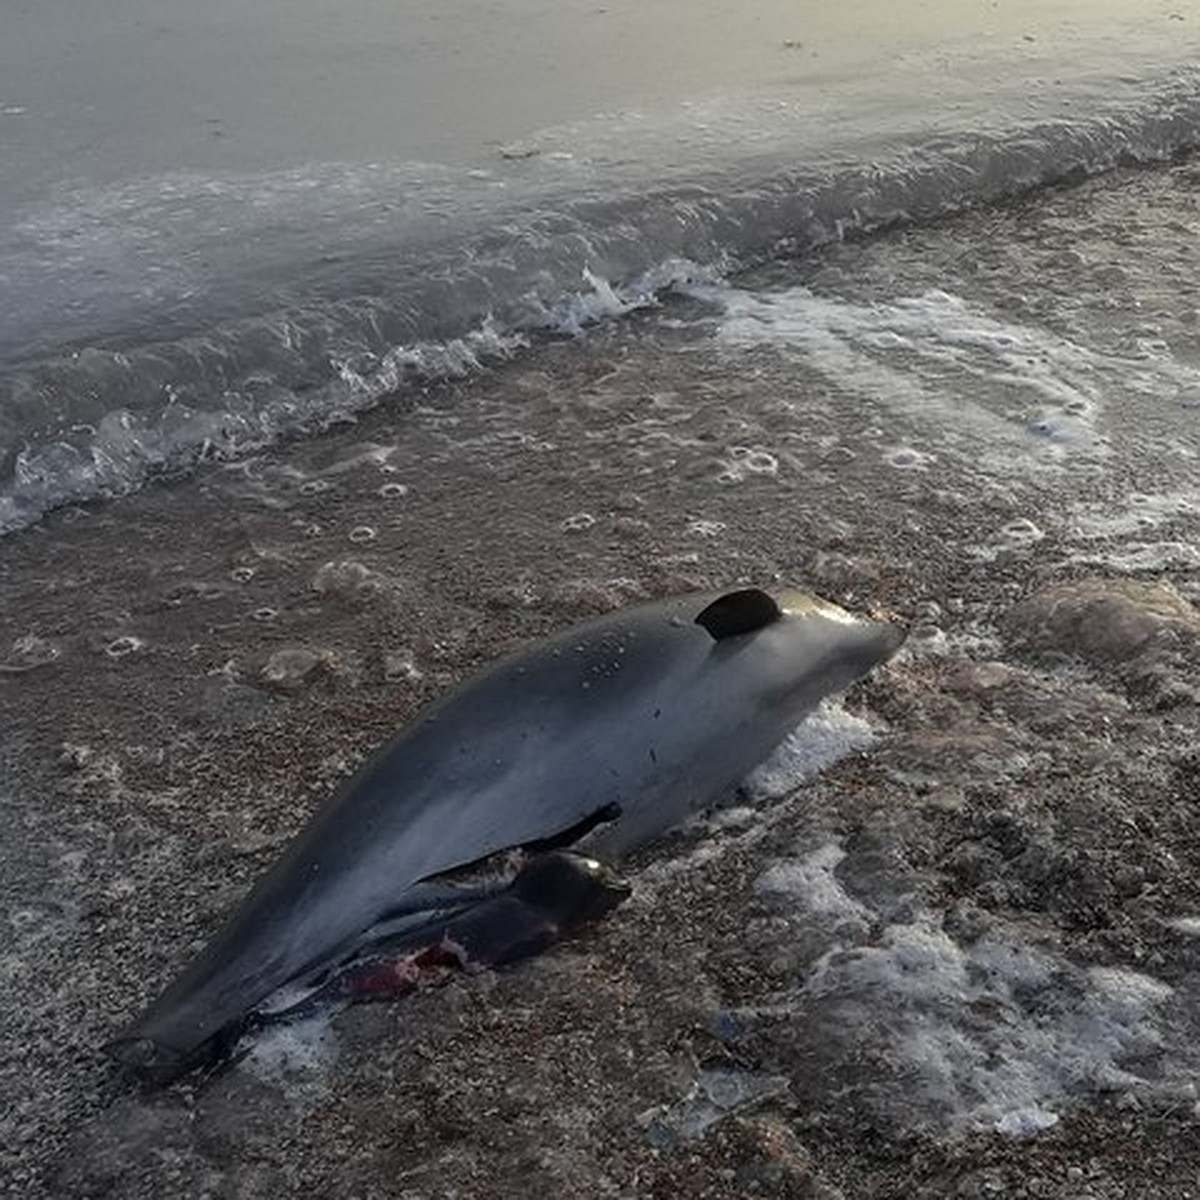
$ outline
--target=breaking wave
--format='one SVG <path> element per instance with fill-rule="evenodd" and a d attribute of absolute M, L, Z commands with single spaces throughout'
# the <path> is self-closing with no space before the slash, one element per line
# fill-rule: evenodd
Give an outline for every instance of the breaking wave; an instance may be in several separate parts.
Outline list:
<path fill-rule="evenodd" d="M 674 288 L 717 280 L 745 266 L 905 222 L 920 222 L 1128 164 L 1150 165 L 1192 150 L 1200 135 L 1200 71 L 1189 70 L 1089 101 L 1085 113 L 975 130 L 837 134 L 821 144 L 809 128 L 791 141 L 777 105 L 772 137 L 704 152 L 649 173 L 652 154 L 583 156 L 556 148 L 553 140 L 511 152 L 494 172 L 422 167 L 319 168 L 248 181 L 180 176 L 96 194 L 61 195 L 55 208 L 25 215 L 0 251 L 13 316 L 0 331 L 0 532 L 24 527 L 55 506 L 129 492 L 155 474 L 178 471 L 347 420 L 382 401 L 401 404 L 414 388 L 479 371 L 517 353 L 537 335 L 579 335 L 590 323 L 654 303 Z"/>

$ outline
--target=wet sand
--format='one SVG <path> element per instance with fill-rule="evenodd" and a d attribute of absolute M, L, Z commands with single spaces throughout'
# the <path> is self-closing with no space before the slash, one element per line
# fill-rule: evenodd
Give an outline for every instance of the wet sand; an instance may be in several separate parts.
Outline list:
<path fill-rule="evenodd" d="M 11 1196 L 705 1196 L 1194 1196 L 1200 1151 L 1195 1088 L 1200 940 L 1177 922 L 1200 915 L 1200 786 L 1196 755 L 1200 628 L 1195 509 L 1159 519 L 1153 534 L 1184 548 L 1174 566 L 1124 570 L 1083 553 L 1073 516 L 1090 504 L 1126 512 L 1130 493 L 1184 487 L 1195 452 L 1194 410 L 1173 399 L 1105 414 L 1118 457 L 1006 476 L 945 446 L 936 472 L 885 468 L 876 449 L 888 404 L 853 410 L 769 349 L 723 345 L 703 304 L 681 300 L 572 339 L 550 340 L 474 379 L 383 406 L 352 427 L 108 504 L 64 512 L 3 542 L 0 572 L 0 797 L 9 827 L 0 856 L 5 915 L 0 1185 Z M 118 1078 L 96 1049 L 162 982 L 341 776 L 428 700 L 502 651 L 595 611 L 691 588 L 779 578 L 911 626 L 910 648 L 847 700 L 882 731 L 880 743 L 711 839 L 682 836 L 633 864 L 636 895 L 589 936 L 509 973 L 474 978 L 339 1018 L 336 1062 L 274 1082 L 243 1069 L 148 1096 Z M 801 981 L 838 939 L 866 952 L 915 911 L 933 912 L 962 949 L 1004 936 L 1076 964 L 1142 972 L 1169 989 L 1151 1039 L 1120 1055 L 1128 1076 L 1082 1077 L 1055 1104 L 1059 1123 L 1025 1139 L 970 1128 L 887 1039 L 887 1020 L 816 1003 Z M 1196 180 L 1181 169 L 1175 186 L 1092 185 L 1095 233 L 1073 238 L 1077 254 L 1142 255 L 1130 229 L 1177 225 L 1186 255 Z M 873 919 L 855 934 L 786 910 L 754 883 L 781 857 L 808 855 L 834 837 L 845 852 L 836 878 Z M 679 1112 L 717 1069 L 777 1082 L 691 1138 L 679 1132 Z M 888 260 L 887 240 L 770 270 L 780 285 Z M 734 447 L 784 446 L 778 470 L 727 478 Z M 981 1003 L 970 1021 L 1037 1024 L 1045 995 L 1025 995 L 997 1015 Z M 1022 229 L 1061 218 L 1020 206 L 964 219 Z M 1033 514 L 1045 535 L 980 553 L 993 533 Z M 1143 319 L 1138 296 L 1095 334 L 1113 342 Z M 915 237 L 933 273 L 937 230 L 892 235 L 897 254 Z M 996 266 L 1015 293 L 1023 287 L 1015 260 Z M 1137 532 L 1083 546 L 1118 553 Z"/>

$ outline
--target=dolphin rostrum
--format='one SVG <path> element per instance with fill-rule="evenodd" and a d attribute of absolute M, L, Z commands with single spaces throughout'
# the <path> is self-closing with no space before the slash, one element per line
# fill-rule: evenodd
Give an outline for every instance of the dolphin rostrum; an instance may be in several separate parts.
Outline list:
<path fill-rule="evenodd" d="M 905 637 L 895 625 L 856 618 L 840 608 L 800 592 L 751 590 L 693 595 L 628 608 L 582 623 L 508 656 L 427 709 L 338 789 L 310 821 L 202 951 L 154 1003 L 105 1048 L 149 1081 L 163 1083 L 220 1051 L 277 988 L 342 963 L 398 914 L 463 908 L 435 878 L 509 848 L 571 845 L 596 858 L 619 858 L 728 794 L 824 697 L 842 690 L 893 654 Z"/>

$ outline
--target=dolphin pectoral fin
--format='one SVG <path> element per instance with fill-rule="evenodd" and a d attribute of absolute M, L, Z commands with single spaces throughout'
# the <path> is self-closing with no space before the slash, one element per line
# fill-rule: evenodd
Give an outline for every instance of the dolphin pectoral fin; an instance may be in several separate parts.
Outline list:
<path fill-rule="evenodd" d="M 563 849 L 574 844 L 600 825 L 610 823 L 619 819 L 622 814 L 622 807 L 617 803 L 611 802 L 594 811 L 573 825 L 557 833 L 525 843 L 522 848 L 531 853 L 540 854 Z"/>
<path fill-rule="evenodd" d="M 343 962 L 365 953 L 377 952 L 400 942 L 412 943 L 430 929 L 446 925 L 460 915 L 502 895 L 531 869 L 529 863 L 512 879 L 485 883 L 475 886 L 431 880 L 425 880 L 411 886 L 367 929 L 357 938 L 341 957 Z M 618 820 L 622 814 L 621 805 L 611 801 L 560 832 L 526 843 L 519 848 L 529 855 L 548 855 L 575 844 L 598 826 Z M 481 864 L 468 864 L 467 870 Z"/>
<path fill-rule="evenodd" d="M 488 912 L 487 905 L 521 886 L 544 869 L 537 866 L 543 859 L 556 862 L 555 852 L 573 844 L 599 825 L 618 820 L 622 812 L 620 805 L 610 802 L 560 833 L 525 844 L 521 849 L 533 857 L 512 879 L 495 881 L 475 886 L 427 880 L 411 886 L 371 926 L 366 929 L 331 962 L 327 963 L 310 977 L 319 990 L 340 969 L 366 955 L 376 955 L 429 942 L 437 931 L 452 927 L 462 917 L 470 928 L 473 912 Z M 600 865 L 577 855 L 564 854 L 557 857 L 597 869 Z M 559 868 L 561 878 L 577 873 L 582 878 L 585 868 L 576 865 L 565 873 Z M 600 883 L 591 883 L 593 893 L 599 895 L 604 890 Z M 605 878 L 616 880 L 615 873 Z"/>
<path fill-rule="evenodd" d="M 782 611 L 776 600 L 766 592 L 756 588 L 747 588 L 726 593 L 710 603 L 695 617 L 695 624 L 701 625 L 717 641 L 755 631 L 771 624 L 782 617 Z"/>

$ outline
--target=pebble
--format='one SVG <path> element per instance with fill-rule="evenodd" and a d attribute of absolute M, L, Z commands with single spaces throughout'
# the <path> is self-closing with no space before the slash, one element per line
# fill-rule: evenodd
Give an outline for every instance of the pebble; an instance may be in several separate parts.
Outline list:
<path fill-rule="evenodd" d="M 1006 625 L 1018 639 L 1038 648 L 1056 650 L 1095 664 L 1113 664 L 1127 661 L 1172 638 L 1200 639 L 1200 613 L 1169 583 L 1122 579 L 1092 579 L 1050 586 L 1025 599 L 1012 610 Z"/>
<path fill-rule="evenodd" d="M 260 672 L 260 678 L 264 686 L 284 692 L 294 692 L 300 690 L 328 665 L 328 655 L 302 647 L 289 647 L 274 651 Z"/>

